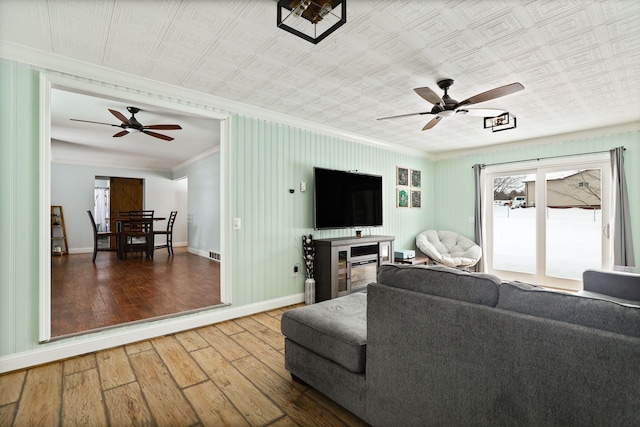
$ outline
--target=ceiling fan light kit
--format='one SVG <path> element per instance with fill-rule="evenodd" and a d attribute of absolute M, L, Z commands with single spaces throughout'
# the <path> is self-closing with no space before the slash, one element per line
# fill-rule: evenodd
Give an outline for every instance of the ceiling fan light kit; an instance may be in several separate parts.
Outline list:
<path fill-rule="evenodd" d="M 495 117 L 484 117 L 484 128 L 486 129 L 490 128 L 493 132 L 497 132 L 516 128 L 516 117 L 509 112 L 505 112 L 505 113 Z"/>
<path fill-rule="evenodd" d="M 135 118 L 135 114 L 141 111 L 139 108 L 130 106 L 126 108 L 131 114 L 131 118 L 127 118 L 123 114 L 116 110 L 108 109 L 111 114 L 121 121 L 121 124 L 114 124 L 76 119 L 69 119 L 72 121 L 76 121 L 96 124 L 100 124 L 122 128 L 123 130 L 116 133 L 112 137 L 122 137 L 130 133 L 128 129 L 136 130 L 159 139 L 162 139 L 166 141 L 171 141 L 175 138 L 152 131 L 151 129 L 156 130 L 178 130 L 182 129 L 180 125 L 174 124 L 160 124 L 144 126 Z"/>
<path fill-rule="evenodd" d="M 455 114 L 460 114 L 483 117 L 485 118 L 485 129 L 487 126 L 487 118 L 495 118 L 507 115 L 506 119 L 507 123 L 493 126 L 497 131 L 515 128 L 515 117 L 511 115 L 505 110 L 492 108 L 468 108 L 467 106 L 480 103 L 508 95 L 523 90 L 524 86 L 518 82 L 495 88 L 478 94 L 459 102 L 449 96 L 448 92 L 454 81 L 453 79 L 444 79 L 437 82 L 438 87 L 445 92 L 441 98 L 435 91 L 428 87 L 415 88 L 414 91 L 425 100 L 433 105 L 432 109 L 428 111 L 377 118 L 379 120 L 392 119 L 417 115 L 431 115 L 435 116 L 424 126 L 422 130 L 427 130 L 432 128 L 439 123 L 442 118 L 453 116 Z M 512 127 L 509 127 L 509 117 L 513 118 L 512 123 Z M 503 117 L 500 121 L 504 121 Z"/>
<path fill-rule="evenodd" d="M 346 23 L 346 0 L 279 0 L 277 3 L 277 26 L 282 29 L 314 44 L 318 43 L 335 31 L 338 28 Z"/>

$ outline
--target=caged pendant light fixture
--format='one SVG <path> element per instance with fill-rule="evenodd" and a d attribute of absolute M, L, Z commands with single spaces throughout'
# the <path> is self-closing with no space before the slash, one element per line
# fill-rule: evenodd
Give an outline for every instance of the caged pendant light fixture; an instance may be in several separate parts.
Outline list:
<path fill-rule="evenodd" d="M 316 44 L 332 33 L 338 28 L 346 23 L 346 0 L 279 0 L 277 4 L 277 26 L 282 29 L 288 32 L 298 36 L 312 43 Z"/>

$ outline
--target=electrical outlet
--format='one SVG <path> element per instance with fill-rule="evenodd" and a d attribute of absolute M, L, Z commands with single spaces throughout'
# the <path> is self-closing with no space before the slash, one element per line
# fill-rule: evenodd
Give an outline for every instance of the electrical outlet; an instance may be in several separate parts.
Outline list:
<path fill-rule="evenodd" d="M 298 265 L 297 265 L 293 267 L 292 277 L 297 277 L 299 269 Z"/>
<path fill-rule="evenodd" d="M 302 192 L 306 192 L 307 188 L 306 186 L 306 182 L 300 182 L 300 191 Z"/>

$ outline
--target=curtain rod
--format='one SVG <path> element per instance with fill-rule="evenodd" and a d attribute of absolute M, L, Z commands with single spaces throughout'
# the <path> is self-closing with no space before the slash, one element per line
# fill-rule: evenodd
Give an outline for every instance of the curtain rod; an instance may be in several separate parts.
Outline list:
<path fill-rule="evenodd" d="M 604 150 L 602 151 L 597 151 L 584 153 L 574 154 L 570 154 L 555 156 L 544 157 L 527 159 L 496 163 L 488 164 L 480 164 L 481 168 L 484 168 L 488 166 L 492 166 L 508 164 L 513 164 L 522 162 L 526 162 L 535 160 L 538 161 L 542 160 L 559 158 L 568 157 L 572 157 L 586 155 L 606 153 L 610 153 L 612 150 Z M 626 151 L 626 147 L 622 147 L 623 150 Z"/>

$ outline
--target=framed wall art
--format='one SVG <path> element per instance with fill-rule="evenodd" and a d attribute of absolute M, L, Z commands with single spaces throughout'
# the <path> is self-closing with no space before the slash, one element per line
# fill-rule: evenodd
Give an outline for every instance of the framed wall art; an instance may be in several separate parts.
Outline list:
<path fill-rule="evenodd" d="M 412 189 L 411 194 L 411 207 L 414 208 L 420 208 L 421 206 L 421 191 L 413 191 Z"/>
<path fill-rule="evenodd" d="M 416 188 L 420 188 L 421 186 L 421 171 L 419 170 L 415 170 L 411 169 L 410 174 L 411 183 L 411 187 Z"/>
<path fill-rule="evenodd" d="M 396 195 L 397 207 L 400 208 L 408 208 L 409 206 L 409 190 L 404 188 L 397 188 L 396 191 Z"/>
<path fill-rule="evenodd" d="M 407 168 L 397 166 L 396 169 L 397 182 L 396 186 L 409 186 L 409 169 Z"/>

